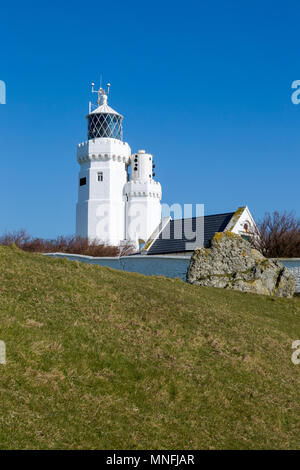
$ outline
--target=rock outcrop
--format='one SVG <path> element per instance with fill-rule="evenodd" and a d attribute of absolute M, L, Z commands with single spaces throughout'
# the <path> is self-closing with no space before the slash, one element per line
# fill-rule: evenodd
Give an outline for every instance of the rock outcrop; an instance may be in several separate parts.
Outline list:
<path fill-rule="evenodd" d="M 296 282 L 293 274 L 277 260 L 268 259 L 261 255 L 260 252 L 252 248 L 249 242 L 245 240 L 241 237 L 231 232 L 215 233 L 210 249 L 204 248 L 197 250 L 193 253 L 187 273 L 187 282 L 201 286 L 207 286 L 244 291 L 260 294 L 282 297 L 291 297 L 294 295 Z"/>

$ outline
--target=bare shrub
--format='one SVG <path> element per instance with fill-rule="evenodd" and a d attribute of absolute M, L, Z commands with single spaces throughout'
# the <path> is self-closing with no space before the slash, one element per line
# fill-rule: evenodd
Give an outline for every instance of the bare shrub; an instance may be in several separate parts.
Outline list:
<path fill-rule="evenodd" d="M 127 244 L 120 246 L 119 255 L 121 257 L 127 256 L 136 252 L 135 246 L 130 243 L 127 243 Z"/>
<path fill-rule="evenodd" d="M 258 249 L 266 258 L 287 258 L 300 257 L 300 218 L 296 218 L 294 212 L 281 212 L 276 211 L 271 214 L 266 212 L 263 219 L 257 224 L 258 230 L 252 237 L 254 247 Z"/>
<path fill-rule="evenodd" d="M 16 246 L 20 246 L 29 241 L 30 237 L 24 229 L 20 229 L 19 231 L 14 231 L 9 233 L 5 233 L 4 235 L 0 237 L 0 244 L 3 245 L 8 246 L 12 244 L 15 244 Z"/>
<path fill-rule="evenodd" d="M 21 230 L 9 233 L 7 233 L 0 237 L 0 245 L 8 246 L 14 244 L 21 249 L 28 252 L 51 253 L 59 252 L 73 254 L 79 254 L 96 257 L 111 257 L 124 256 L 134 252 L 134 247 L 129 244 L 121 247 L 107 245 L 96 240 L 92 241 L 85 238 L 74 236 L 65 237 L 61 236 L 51 240 L 39 238 L 34 238 L 27 234 L 25 230 L 21 229 Z"/>

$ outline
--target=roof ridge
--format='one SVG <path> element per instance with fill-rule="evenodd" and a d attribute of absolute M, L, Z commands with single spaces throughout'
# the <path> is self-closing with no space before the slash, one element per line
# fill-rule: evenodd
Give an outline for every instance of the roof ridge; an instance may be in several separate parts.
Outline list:
<path fill-rule="evenodd" d="M 235 211 L 233 211 L 231 212 L 220 213 L 214 214 L 209 214 L 202 216 L 194 217 L 190 217 L 178 219 L 171 219 L 170 222 L 187 220 L 191 219 L 195 219 L 203 217 L 213 217 L 217 216 L 234 215 L 235 213 Z"/>

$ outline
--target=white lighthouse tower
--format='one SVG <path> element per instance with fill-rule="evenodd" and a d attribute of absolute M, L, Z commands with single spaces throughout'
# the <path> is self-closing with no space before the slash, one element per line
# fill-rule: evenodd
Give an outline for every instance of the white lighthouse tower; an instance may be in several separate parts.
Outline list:
<path fill-rule="evenodd" d="M 82 237 L 116 246 L 128 242 L 138 247 L 139 242 L 147 240 L 160 223 L 161 219 L 161 185 L 153 180 L 153 156 L 143 151 L 131 155 L 131 150 L 127 142 L 123 142 L 122 115 L 112 109 L 107 103 L 110 85 L 108 84 L 106 91 L 100 87 L 96 92 L 92 83 L 92 92 L 98 93 L 97 107 L 93 110 L 90 102 L 88 117 L 88 140 L 78 145 L 77 154 L 77 160 L 80 165 L 78 199 L 76 214 L 76 235 Z M 129 181 L 129 170 L 131 166 L 131 177 Z"/>

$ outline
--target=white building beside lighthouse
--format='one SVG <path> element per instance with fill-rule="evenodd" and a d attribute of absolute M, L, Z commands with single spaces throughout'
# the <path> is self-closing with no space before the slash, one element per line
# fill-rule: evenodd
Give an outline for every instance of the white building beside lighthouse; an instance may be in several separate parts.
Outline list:
<path fill-rule="evenodd" d="M 131 171 L 131 177 L 124 187 L 124 192 L 126 203 L 125 231 L 126 235 L 126 239 L 136 242 L 149 240 L 148 239 L 161 222 L 161 185 L 153 179 L 154 174 L 153 170 L 155 166 L 153 163 L 153 155 L 145 153 L 145 150 L 140 150 L 130 157 Z"/>
<path fill-rule="evenodd" d="M 154 180 L 153 165 L 153 156 L 141 150 L 133 155 L 127 142 L 123 142 L 123 131 L 122 126 L 123 116 L 107 105 L 109 86 L 106 92 L 101 87 L 98 92 L 97 108 L 93 110 L 90 102 L 88 118 L 88 140 L 78 145 L 77 154 L 77 160 L 80 165 L 80 169 L 78 181 L 78 200 L 76 212 L 76 235 L 112 245 L 119 245 L 123 243 L 133 243 L 137 247 L 142 241 L 146 241 L 157 228 L 161 221 L 161 185 Z"/>

